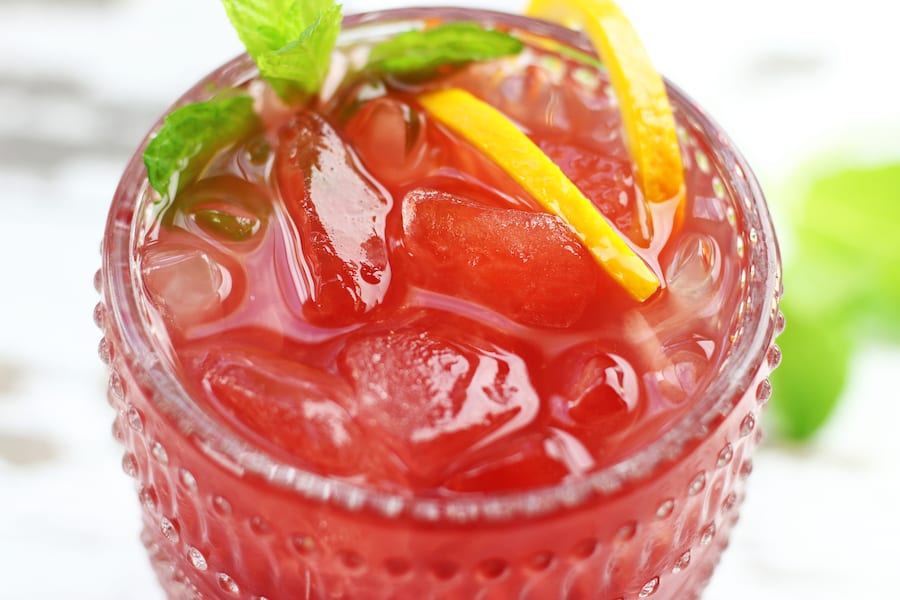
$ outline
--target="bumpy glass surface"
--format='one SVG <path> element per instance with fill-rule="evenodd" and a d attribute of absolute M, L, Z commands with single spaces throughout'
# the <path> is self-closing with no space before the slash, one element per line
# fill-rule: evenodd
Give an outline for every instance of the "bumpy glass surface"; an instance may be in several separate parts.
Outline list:
<path fill-rule="evenodd" d="M 726 219 L 734 222 L 735 244 L 747 267 L 738 274 L 739 305 L 724 360 L 680 420 L 658 439 L 644 442 L 611 465 L 553 486 L 507 494 L 403 495 L 311 472 L 273 457 L 270 449 L 225 429 L 191 400 L 171 365 L 170 349 L 155 337 L 145 302 L 134 293 L 141 287 L 135 261 L 147 186 L 138 151 L 125 173 L 112 205 L 97 286 L 103 297 L 95 316 L 104 333 L 99 354 L 110 367 L 109 398 L 117 413 L 112 433 L 124 445 L 123 470 L 136 481 L 144 522 L 143 542 L 169 598 L 504 598 L 691 599 L 700 594 L 729 538 L 752 466 L 751 453 L 760 440 L 757 416 L 772 392 L 766 377 L 781 358 L 773 339 L 783 325 L 776 307 L 781 285 L 776 242 L 761 193 L 747 165 L 718 128 L 677 89 L 670 90 L 690 171 L 728 208 Z M 363 37 L 368 28 L 429 17 L 502 23 L 584 49 L 587 42 L 572 32 L 519 17 L 476 11 L 424 9 L 357 15 L 346 21 L 352 36 Z M 249 60 L 239 57 L 190 90 L 181 103 L 208 98 L 211 82 L 217 86 L 241 84 L 256 74 Z"/>

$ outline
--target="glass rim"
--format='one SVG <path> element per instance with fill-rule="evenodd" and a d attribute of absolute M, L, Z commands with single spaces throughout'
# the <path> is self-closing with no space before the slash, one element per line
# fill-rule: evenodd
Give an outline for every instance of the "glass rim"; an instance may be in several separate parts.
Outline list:
<path fill-rule="evenodd" d="M 351 483 L 280 461 L 221 424 L 192 400 L 167 360 L 161 359 L 136 291 L 140 289 L 133 267 L 133 252 L 138 233 L 136 203 L 148 188 L 141 153 L 165 116 L 153 125 L 128 163 L 114 195 L 104 235 L 103 254 L 103 291 L 107 314 L 124 349 L 122 357 L 140 385 L 151 393 L 153 403 L 186 439 L 193 438 L 209 459 L 237 475 L 258 477 L 275 487 L 318 503 L 331 504 L 352 511 L 370 509 L 386 518 L 410 517 L 416 520 L 440 523 L 494 521 L 543 516 L 551 512 L 582 506 L 593 500 L 612 497 L 627 486 L 642 481 L 666 462 L 673 463 L 690 450 L 691 443 L 705 438 L 716 417 L 725 414 L 753 382 L 764 362 L 776 331 L 777 302 L 782 289 L 779 251 L 764 195 L 747 162 L 721 128 L 681 90 L 666 79 L 667 90 L 674 105 L 705 134 L 716 163 L 728 170 L 727 187 L 740 186 L 745 193 L 738 213 L 741 232 L 756 231 L 756 241 L 748 245 L 748 264 L 751 272 L 744 295 L 755 299 L 741 317 L 740 325 L 749 324 L 724 359 L 721 373 L 693 398 L 694 406 L 657 438 L 619 461 L 583 475 L 548 486 L 514 492 L 461 494 L 457 496 L 391 492 L 371 485 Z M 593 47 L 582 34 L 550 23 L 515 14 L 470 8 L 421 7 L 382 10 L 348 15 L 344 20 L 344 28 L 435 18 L 500 23 L 552 38 L 590 53 Z M 178 99 L 166 112 L 208 94 L 210 83 L 241 83 L 256 73 L 255 65 L 244 53 L 212 71 Z"/>

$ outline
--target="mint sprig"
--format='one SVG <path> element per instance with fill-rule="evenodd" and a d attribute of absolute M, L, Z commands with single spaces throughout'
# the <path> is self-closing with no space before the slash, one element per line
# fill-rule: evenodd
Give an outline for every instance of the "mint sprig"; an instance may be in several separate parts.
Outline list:
<path fill-rule="evenodd" d="M 475 61 L 488 60 L 518 54 L 523 48 L 523 43 L 518 39 L 504 32 L 485 28 L 475 23 L 460 22 L 444 24 L 428 30 L 404 32 L 373 47 L 370 53 L 368 67 L 373 70 L 399 75 L 428 75 L 443 65 L 460 65 Z"/>
<path fill-rule="evenodd" d="M 313 95 L 319 91 L 329 70 L 331 53 L 336 43 L 341 23 L 341 7 L 332 0 L 223 0 L 224 9 L 249 53 L 260 69 L 260 73 L 286 102 Z"/>
<path fill-rule="evenodd" d="M 224 146 L 247 135 L 258 126 L 258 118 L 253 109 L 253 100 L 246 96 L 230 96 L 183 106 L 167 115 L 163 125 L 148 145 L 143 156 L 150 184 L 163 198 L 172 198 L 189 183 L 195 179 L 202 169 Z"/>

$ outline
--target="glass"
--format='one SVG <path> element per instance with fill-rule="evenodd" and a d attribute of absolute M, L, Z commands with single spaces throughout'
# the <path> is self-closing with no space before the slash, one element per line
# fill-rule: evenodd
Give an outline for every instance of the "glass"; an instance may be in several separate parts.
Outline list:
<path fill-rule="evenodd" d="M 95 316 L 104 333 L 100 356 L 110 366 L 109 399 L 117 411 L 112 433 L 126 447 L 121 466 L 136 482 L 143 513 L 143 540 L 160 581 L 170 598 L 501 598 L 655 598 L 685 600 L 698 597 L 727 543 L 752 465 L 750 454 L 762 436 L 756 420 L 771 393 L 767 377 L 781 358 L 773 340 L 784 324 L 776 306 L 781 292 L 780 265 L 776 240 L 762 193 L 747 164 L 720 129 L 681 90 L 668 85 L 683 140 L 700 147 L 723 178 L 714 182 L 733 202 L 740 251 L 746 254 L 740 302 L 727 355 L 720 371 L 698 395 L 693 409 L 663 436 L 614 465 L 553 487 L 503 495 L 484 494 L 451 498 L 393 495 L 310 473 L 280 462 L 221 427 L 190 400 L 158 342 L 137 293 L 141 285 L 134 258 L 148 186 L 141 158 L 146 139 L 128 165 L 113 200 L 103 244 L 103 263 L 95 284 L 103 296 Z M 509 25 L 589 52 L 590 44 L 578 33 L 519 16 L 463 9 L 404 9 L 349 16 L 344 25 L 353 38 L 418 19 L 434 17 Z M 243 83 L 256 75 L 255 66 L 244 55 L 224 65 L 183 96 L 176 105 L 208 98 L 214 88 Z"/>

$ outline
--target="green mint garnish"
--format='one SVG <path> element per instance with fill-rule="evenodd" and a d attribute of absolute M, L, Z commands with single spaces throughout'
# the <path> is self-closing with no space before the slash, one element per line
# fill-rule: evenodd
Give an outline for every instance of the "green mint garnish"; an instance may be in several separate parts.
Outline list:
<path fill-rule="evenodd" d="M 779 433 L 789 439 L 800 441 L 811 437 L 829 420 L 837 405 L 847 379 L 853 348 L 853 338 L 845 309 L 839 308 L 816 314 L 807 313 L 792 297 L 789 290 L 781 305 L 786 321 L 786 330 L 777 340 L 785 358 L 773 375 L 774 396 L 770 404 Z"/>
<path fill-rule="evenodd" d="M 584 65 L 593 67 L 604 71 L 606 68 L 605 64 L 598 58 L 587 53 L 570 47 L 560 43 L 559 44 L 553 43 L 553 50 L 559 54 L 565 56 L 583 64 Z"/>
<path fill-rule="evenodd" d="M 224 211 L 213 209 L 201 209 L 194 212 L 194 218 L 196 222 L 206 229 L 224 236 L 228 239 L 239 242 L 248 239 L 259 230 L 260 221 L 257 217 L 235 215 Z"/>
<path fill-rule="evenodd" d="M 778 340 L 784 354 L 784 362 L 773 374 L 774 397 L 771 403 L 773 415 L 782 434 L 798 441 L 812 436 L 831 416 L 843 390 L 853 350 L 860 337 L 867 334 L 900 341 L 900 244 L 900 207 L 896 190 L 900 189 L 900 164 L 883 167 L 832 171 L 814 181 L 790 216 L 794 235 L 794 250 L 785 269 L 785 296 L 782 306 L 786 319 L 786 331 Z"/>
<path fill-rule="evenodd" d="M 167 115 L 163 125 L 148 145 L 143 156 L 151 186 L 164 198 L 172 198 L 189 183 L 193 181 L 205 165 L 226 145 L 239 139 L 253 131 L 258 125 L 258 118 L 253 109 L 253 100 L 246 96 L 230 96 L 183 106 Z"/>
<path fill-rule="evenodd" d="M 449 23 L 424 31 L 411 31 L 403 33 L 372 48 L 369 59 L 369 67 L 375 70 L 400 75 L 418 75 L 429 74 L 442 65 L 459 65 L 475 61 L 488 60 L 518 54 L 523 48 L 522 42 L 509 34 L 495 30 L 486 29 L 475 23 Z"/>
<path fill-rule="evenodd" d="M 319 91 L 329 70 L 331 54 L 340 31 L 341 19 L 341 7 L 332 0 L 223 0 L 224 7 L 242 42 L 260 70 L 261 74 L 284 100 L 289 101 L 313 95 Z"/>

